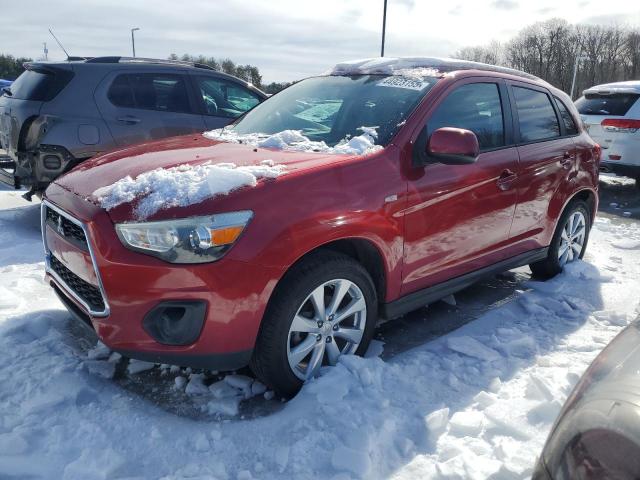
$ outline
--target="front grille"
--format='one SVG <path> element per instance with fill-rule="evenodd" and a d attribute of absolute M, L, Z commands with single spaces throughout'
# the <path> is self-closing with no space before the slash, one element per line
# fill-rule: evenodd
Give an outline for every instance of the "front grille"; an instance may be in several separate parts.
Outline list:
<path fill-rule="evenodd" d="M 101 312 L 105 310 L 105 306 L 103 298 L 99 289 L 85 281 L 72 272 L 55 257 L 56 256 L 50 255 L 50 267 L 66 285 L 70 289 L 90 307 L 92 311 Z"/>
<path fill-rule="evenodd" d="M 60 234 L 63 232 L 63 237 L 74 240 L 79 246 L 86 250 L 88 249 L 87 240 L 82 227 L 71 221 L 67 218 L 51 208 L 46 207 L 46 220 L 53 229 Z M 61 227 L 62 232 L 59 231 Z"/>

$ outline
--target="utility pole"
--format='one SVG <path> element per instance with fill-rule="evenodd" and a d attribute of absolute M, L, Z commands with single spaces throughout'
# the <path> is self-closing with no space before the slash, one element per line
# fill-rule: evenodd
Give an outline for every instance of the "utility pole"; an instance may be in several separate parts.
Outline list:
<path fill-rule="evenodd" d="M 577 74 L 578 66 L 580 61 L 588 60 L 588 57 L 580 55 L 583 53 L 582 52 L 581 50 L 576 57 L 575 59 L 574 66 L 570 95 L 571 100 L 575 99 L 574 98 L 574 92 Z"/>
<path fill-rule="evenodd" d="M 132 48 L 133 56 L 135 59 L 136 55 L 135 48 L 135 43 L 134 32 L 140 30 L 140 28 L 136 27 L 131 29 L 131 36 Z"/>
<path fill-rule="evenodd" d="M 44 60 L 47 61 L 48 59 L 48 51 L 46 42 L 43 42 L 43 46 Z"/>
<path fill-rule="evenodd" d="M 387 2 L 387 0 L 384 0 L 383 20 L 382 31 L 381 52 L 381 57 L 384 57 L 385 44 L 386 24 Z"/>

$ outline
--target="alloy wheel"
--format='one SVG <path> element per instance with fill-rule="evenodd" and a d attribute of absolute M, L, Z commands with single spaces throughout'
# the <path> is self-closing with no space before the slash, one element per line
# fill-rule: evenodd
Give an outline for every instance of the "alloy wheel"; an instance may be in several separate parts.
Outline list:
<path fill-rule="evenodd" d="M 296 376 L 303 381 L 313 377 L 322 365 L 335 365 L 340 355 L 353 354 L 357 349 L 363 337 L 366 324 L 367 313 L 366 302 L 360 288 L 354 283 L 345 279 L 335 279 L 324 283 L 314 289 L 300 305 L 291 323 L 287 341 L 287 356 L 290 367 Z"/>
<path fill-rule="evenodd" d="M 586 236 L 586 220 L 584 214 L 580 211 L 574 211 L 569 217 L 562 230 L 558 254 L 559 263 L 562 266 L 579 258 L 583 250 Z"/>

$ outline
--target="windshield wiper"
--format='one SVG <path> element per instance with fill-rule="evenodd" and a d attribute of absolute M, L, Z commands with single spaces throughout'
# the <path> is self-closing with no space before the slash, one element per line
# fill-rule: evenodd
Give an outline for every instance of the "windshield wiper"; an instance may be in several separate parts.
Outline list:
<path fill-rule="evenodd" d="M 9 86 L 2 88 L 2 93 L 6 94 L 8 96 L 12 96 L 13 94 Z"/>

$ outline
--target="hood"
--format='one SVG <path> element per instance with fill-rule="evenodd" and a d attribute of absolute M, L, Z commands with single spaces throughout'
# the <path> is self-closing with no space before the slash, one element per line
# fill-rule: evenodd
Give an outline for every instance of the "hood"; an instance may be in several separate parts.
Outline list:
<path fill-rule="evenodd" d="M 86 161 L 55 181 L 61 187 L 95 204 L 99 203 L 93 192 L 111 185 L 128 176 L 134 179 L 140 175 L 160 168 L 165 169 L 186 165 L 193 167 L 205 164 L 212 165 L 234 164 L 238 167 L 250 167 L 268 163 L 283 168 L 287 177 L 298 174 L 303 171 L 330 165 L 337 162 L 343 162 L 354 155 L 327 154 L 290 151 L 254 147 L 242 144 L 229 143 L 208 139 L 201 135 L 189 135 L 147 143 L 109 153 Z M 241 188 L 229 194 L 237 194 Z M 124 212 L 119 206 L 116 210 Z"/>

